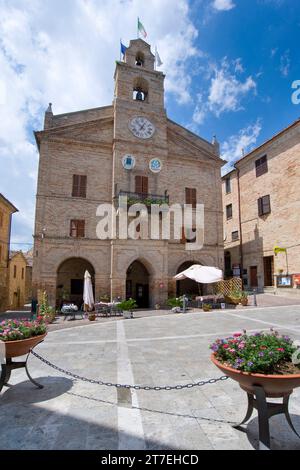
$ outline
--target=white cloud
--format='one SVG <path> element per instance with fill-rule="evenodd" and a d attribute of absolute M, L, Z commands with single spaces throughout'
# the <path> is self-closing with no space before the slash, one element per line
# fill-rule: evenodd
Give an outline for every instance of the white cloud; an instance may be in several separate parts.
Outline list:
<path fill-rule="evenodd" d="M 288 50 L 286 50 L 284 54 L 280 57 L 280 71 L 283 76 L 286 77 L 289 75 L 290 68 L 291 64 L 290 55 L 290 51 Z"/>
<path fill-rule="evenodd" d="M 228 11 L 234 8 L 235 6 L 235 5 L 232 0 L 214 0 L 212 5 L 215 10 L 222 11 Z"/>
<path fill-rule="evenodd" d="M 242 100 L 251 92 L 256 93 L 257 85 L 253 78 L 249 76 L 243 79 L 237 76 L 245 72 L 241 58 L 231 61 L 225 56 L 219 65 L 209 63 L 206 69 L 209 73 L 209 78 L 210 82 L 207 93 L 199 93 L 194 111 L 193 120 L 194 124 L 202 124 L 206 115 L 210 112 L 219 117 L 222 113 L 229 112 L 236 112 L 243 109 Z"/>
<path fill-rule="evenodd" d="M 240 102 L 242 98 L 252 90 L 256 91 L 256 83 L 250 75 L 244 82 L 240 81 L 237 77 L 229 72 L 225 66 L 223 68 L 215 70 L 215 75 L 211 82 L 211 84 L 208 99 L 208 103 L 209 109 L 215 113 L 218 117 L 222 113 L 228 111 L 237 111 L 242 109 Z"/>
<path fill-rule="evenodd" d="M 30 241 L 33 229 L 34 196 L 36 188 L 37 156 L 31 128 L 42 128 L 43 112 L 51 100 L 55 114 L 110 104 L 113 98 L 113 76 L 115 60 L 119 58 L 119 40 L 126 44 L 135 37 L 137 16 L 141 14 L 141 0 L 122 1 L 116 0 L 14 0 L 0 0 L 0 123 L 0 153 L 1 169 L 0 176 L 1 190 L 21 211 L 15 218 L 13 239 L 23 237 L 23 241 Z M 148 41 L 152 46 L 157 45 L 164 64 L 161 68 L 167 75 L 166 82 L 167 97 L 187 104 L 191 99 L 188 61 L 201 53 L 194 46 L 197 31 L 189 18 L 188 0 L 149 0 L 142 12 L 142 21 L 148 33 Z"/>
<path fill-rule="evenodd" d="M 242 129 L 236 134 L 232 136 L 226 141 L 222 144 L 221 149 L 221 157 L 229 163 L 224 169 L 223 167 L 223 172 L 229 169 L 239 159 L 245 154 L 252 150 L 255 146 L 262 129 L 262 123 L 261 119 L 257 119 L 255 123 L 248 126 Z"/>

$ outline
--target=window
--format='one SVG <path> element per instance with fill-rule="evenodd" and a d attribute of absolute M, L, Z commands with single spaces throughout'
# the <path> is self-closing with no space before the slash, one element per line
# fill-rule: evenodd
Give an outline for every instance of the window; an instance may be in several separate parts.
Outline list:
<path fill-rule="evenodd" d="M 4 226 L 3 225 L 4 218 L 4 214 L 3 211 L 0 210 L 0 227 Z"/>
<path fill-rule="evenodd" d="M 24 267 L 22 267 L 22 274 L 21 275 L 23 281 L 24 278 Z"/>
<path fill-rule="evenodd" d="M 231 192 L 231 178 L 229 177 L 228 176 L 225 180 L 225 186 L 226 194 L 232 193 Z"/>
<path fill-rule="evenodd" d="M 135 192 L 141 194 L 148 194 L 148 177 L 144 176 L 137 176 L 139 175 L 135 176 Z"/>
<path fill-rule="evenodd" d="M 13 277 L 16 278 L 17 274 L 17 267 L 18 266 L 14 265 L 13 273 Z"/>
<path fill-rule="evenodd" d="M 83 238 L 85 235 L 85 221 L 83 220 L 71 220 L 70 223 L 70 236 L 74 238 Z"/>
<path fill-rule="evenodd" d="M 239 239 L 239 231 L 236 231 L 232 232 L 232 241 L 240 240 Z"/>
<path fill-rule="evenodd" d="M 268 195 L 258 199 L 258 215 L 261 216 L 269 214 L 271 212 L 270 199 L 270 195 Z"/>
<path fill-rule="evenodd" d="M 255 164 L 256 168 L 256 177 L 258 177 L 268 172 L 268 166 L 267 159 L 267 155 L 266 155 L 256 160 Z"/>
<path fill-rule="evenodd" d="M 196 189 L 194 188 L 185 188 L 185 203 L 188 204 L 192 205 L 192 208 L 196 208 L 197 202 L 197 198 Z"/>
<path fill-rule="evenodd" d="M 73 175 L 73 180 L 72 197 L 79 197 L 86 198 L 87 177 L 86 175 L 85 175 Z"/>
<path fill-rule="evenodd" d="M 231 219 L 232 217 L 232 204 L 230 204 L 226 206 L 226 216 L 227 220 Z"/>
<path fill-rule="evenodd" d="M 0 263 L 2 260 L 2 245 L 0 245 Z"/>

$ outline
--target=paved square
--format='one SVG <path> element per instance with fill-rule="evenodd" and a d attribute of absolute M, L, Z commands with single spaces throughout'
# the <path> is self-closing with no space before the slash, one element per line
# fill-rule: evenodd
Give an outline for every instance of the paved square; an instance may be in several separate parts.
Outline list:
<path fill-rule="evenodd" d="M 256 414 L 251 420 L 245 433 L 234 429 L 225 421 L 238 422 L 244 417 L 246 406 L 246 397 L 237 384 L 230 380 L 199 388 L 175 391 L 135 391 L 119 390 L 72 380 L 31 357 L 29 367 L 33 376 L 46 387 L 42 390 L 35 389 L 21 370 L 13 371 L 10 387 L 4 387 L 0 399 L 0 449 L 163 449 L 254 449 L 258 448 L 257 433 L 258 424 Z M 227 335 L 245 328 L 249 331 L 267 330 L 272 326 L 300 341 L 300 305 L 283 307 L 257 308 L 237 311 L 201 312 L 173 315 L 163 312 L 158 316 L 91 324 L 50 332 L 44 343 L 37 348 L 37 352 L 62 368 L 90 378 L 122 383 L 154 385 L 175 385 L 220 376 L 220 372 L 210 362 L 208 344 L 220 335 Z M 271 444 L 273 449 L 300 449 L 300 440 L 291 432 L 283 416 L 276 416 L 271 419 Z M 290 410 L 295 427 L 300 431 L 300 391 L 296 390 L 292 396 Z"/>

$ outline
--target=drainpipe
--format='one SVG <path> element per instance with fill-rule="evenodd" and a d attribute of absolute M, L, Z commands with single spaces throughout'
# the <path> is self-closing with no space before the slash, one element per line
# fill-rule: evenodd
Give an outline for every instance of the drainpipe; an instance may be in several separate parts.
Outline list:
<path fill-rule="evenodd" d="M 238 195 L 238 213 L 239 221 L 240 241 L 239 247 L 240 257 L 240 261 L 241 277 L 243 281 L 243 238 L 242 231 L 241 212 L 241 205 L 240 186 L 240 171 L 237 167 L 237 175 Z"/>

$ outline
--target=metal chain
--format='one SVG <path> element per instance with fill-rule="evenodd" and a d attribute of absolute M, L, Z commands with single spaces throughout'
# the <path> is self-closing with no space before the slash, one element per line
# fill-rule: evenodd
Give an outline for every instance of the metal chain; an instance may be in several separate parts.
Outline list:
<path fill-rule="evenodd" d="M 121 388 L 138 390 L 155 391 L 160 391 L 167 390 L 165 391 L 188 389 L 203 386 L 209 384 L 214 384 L 220 381 L 224 381 L 228 379 L 228 376 L 222 376 L 218 378 L 214 378 L 193 383 L 186 384 L 182 385 L 164 386 L 152 386 L 132 385 L 106 382 L 99 380 L 90 379 L 73 373 L 64 369 L 63 369 L 52 363 L 35 352 L 31 349 L 31 354 L 37 358 L 42 362 L 52 368 L 60 372 L 77 380 L 99 385 L 103 386 Z"/>

